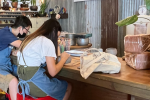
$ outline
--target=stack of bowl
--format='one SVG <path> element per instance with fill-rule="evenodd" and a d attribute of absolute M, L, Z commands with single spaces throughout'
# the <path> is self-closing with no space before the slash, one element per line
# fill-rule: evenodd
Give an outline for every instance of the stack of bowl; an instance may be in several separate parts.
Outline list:
<path fill-rule="evenodd" d="M 72 46 L 76 45 L 75 34 L 71 33 L 67 33 L 69 34 L 65 34 L 65 38 L 71 39 L 71 46 Z"/>

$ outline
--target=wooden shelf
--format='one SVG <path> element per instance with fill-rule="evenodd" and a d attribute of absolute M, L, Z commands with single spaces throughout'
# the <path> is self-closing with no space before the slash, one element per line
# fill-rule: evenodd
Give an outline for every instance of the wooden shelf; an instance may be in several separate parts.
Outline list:
<path fill-rule="evenodd" d="M 2 20 L 11 19 L 15 19 L 17 17 L 0 17 L 0 20 L 4 19 Z"/>
<path fill-rule="evenodd" d="M 0 29 L 4 27 L 13 25 L 15 21 L 16 17 L 23 15 L 32 15 L 32 13 L 35 13 L 39 11 L 18 11 L 20 10 L 14 11 L 4 10 L 0 10 L 0 21 L 1 21 L 0 25 Z"/>
<path fill-rule="evenodd" d="M 4 24 L 0 24 L 0 27 L 10 26 L 14 24 L 12 23 L 8 24 L 8 23 Z"/>
<path fill-rule="evenodd" d="M 0 14 L 0 16 L 20 16 L 24 14 L 22 14 Z"/>
<path fill-rule="evenodd" d="M 14 11 L 4 10 L 0 10 L 0 12 L 10 13 L 8 12 L 12 13 L 16 13 L 27 12 L 39 12 L 37 11 L 20 11 L 22 10 L 18 11 L 20 10 Z"/>
<path fill-rule="evenodd" d="M 86 46 L 81 46 L 75 45 L 77 46 L 72 46 L 70 47 L 71 51 L 73 49 L 80 49 L 85 48 L 89 48 L 93 45 L 90 43 Z"/>
<path fill-rule="evenodd" d="M 68 17 L 68 13 L 63 13 L 65 14 L 58 14 L 60 15 L 60 19 L 67 19 Z M 56 14 L 51 14 L 51 18 L 55 19 Z"/>

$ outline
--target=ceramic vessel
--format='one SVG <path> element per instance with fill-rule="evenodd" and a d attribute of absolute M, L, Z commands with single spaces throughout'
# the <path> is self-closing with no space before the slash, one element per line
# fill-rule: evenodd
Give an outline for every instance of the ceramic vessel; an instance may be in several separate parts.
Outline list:
<path fill-rule="evenodd" d="M 30 10 L 33 11 L 37 11 L 38 7 L 36 6 L 30 6 Z"/>
<path fill-rule="evenodd" d="M 71 57 L 70 57 L 66 60 L 65 64 L 71 63 Z M 57 59 L 57 61 L 58 63 L 61 59 L 60 55 Z"/>
<path fill-rule="evenodd" d="M 77 44 L 80 46 L 87 46 L 89 43 L 89 38 L 77 38 Z"/>
<path fill-rule="evenodd" d="M 38 13 L 38 16 L 41 17 L 46 17 L 46 14 L 48 13 Z"/>
<path fill-rule="evenodd" d="M 107 48 L 105 52 L 108 53 L 115 55 L 117 55 L 117 49 L 115 48 Z"/>
<path fill-rule="evenodd" d="M 20 8 L 21 11 L 28 11 L 30 9 L 28 8 Z"/>
<path fill-rule="evenodd" d="M 4 10 L 9 10 L 10 7 L 1 7 L 3 11 Z"/>

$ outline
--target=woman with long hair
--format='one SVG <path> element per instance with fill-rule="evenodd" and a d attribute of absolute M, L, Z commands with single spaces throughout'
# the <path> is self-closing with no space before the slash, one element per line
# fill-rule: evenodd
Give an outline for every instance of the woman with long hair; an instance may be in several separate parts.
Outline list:
<path fill-rule="evenodd" d="M 70 55 L 65 52 L 61 54 L 61 58 L 60 62 L 56 64 L 55 62 L 57 62 L 55 60 L 57 57 L 58 37 L 59 36 L 61 31 L 61 27 L 59 23 L 54 19 L 50 19 L 45 22 L 44 23 L 38 30 L 31 34 L 27 37 L 25 39 L 22 43 L 17 54 L 18 58 L 18 68 L 17 72 L 19 77 L 19 85 L 21 86 L 23 95 L 25 98 L 25 94 L 28 95 L 35 97 L 41 97 L 50 96 L 58 100 L 68 100 L 69 96 L 71 92 L 71 85 L 65 81 L 61 80 L 59 80 L 56 78 L 49 78 L 45 73 L 45 68 L 44 68 L 47 64 L 48 73 L 53 77 L 61 70 L 64 64 Z"/>

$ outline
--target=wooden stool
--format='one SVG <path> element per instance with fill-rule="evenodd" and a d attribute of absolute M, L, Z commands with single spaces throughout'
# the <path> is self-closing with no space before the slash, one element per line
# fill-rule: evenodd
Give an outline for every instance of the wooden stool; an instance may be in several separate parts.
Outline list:
<path fill-rule="evenodd" d="M 25 100 L 57 100 L 49 96 L 37 98 L 35 99 L 29 96 L 25 96 Z M 23 96 L 21 94 L 17 94 L 17 100 L 23 100 Z M 11 100 L 10 95 L 6 93 L 6 97 L 10 100 Z"/>

